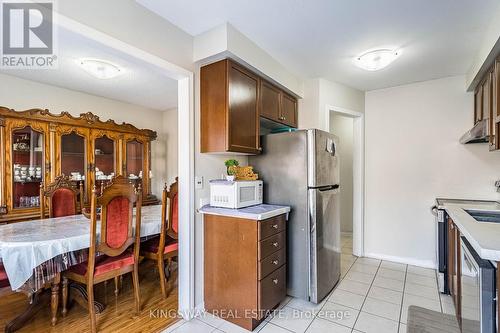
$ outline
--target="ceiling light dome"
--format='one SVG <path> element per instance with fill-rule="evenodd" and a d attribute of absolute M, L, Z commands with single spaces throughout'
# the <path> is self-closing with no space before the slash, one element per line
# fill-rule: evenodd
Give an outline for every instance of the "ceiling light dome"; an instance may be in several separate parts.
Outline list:
<path fill-rule="evenodd" d="M 121 68 L 114 64 L 103 60 L 91 59 L 80 59 L 79 62 L 80 67 L 88 73 L 93 76 L 99 79 L 110 79 L 115 77 L 119 75 L 123 72 Z"/>
<path fill-rule="evenodd" d="M 394 61 L 401 54 L 401 50 L 379 49 L 377 50 L 369 51 L 355 58 L 355 64 L 359 67 L 366 70 L 371 71 L 376 71 L 382 69 L 386 67 Z"/>

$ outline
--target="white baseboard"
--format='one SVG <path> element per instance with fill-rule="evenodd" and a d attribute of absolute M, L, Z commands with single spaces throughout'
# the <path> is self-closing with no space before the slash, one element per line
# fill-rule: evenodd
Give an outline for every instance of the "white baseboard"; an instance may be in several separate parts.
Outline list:
<path fill-rule="evenodd" d="M 365 253 L 364 257 L 365 257 L 389 261 L 421 267 L 435 269 L 437 268 L 437 264 L 432 260 L 421 260 L 412 258 L 395 256 L 373 253 Z"/>
<path fill-rule="evenodd" d="M 200 303 L 195 306 L 195 310 L 198 312 L 202 312 L 205 311 L 204 302 L 202 302 Z"/>

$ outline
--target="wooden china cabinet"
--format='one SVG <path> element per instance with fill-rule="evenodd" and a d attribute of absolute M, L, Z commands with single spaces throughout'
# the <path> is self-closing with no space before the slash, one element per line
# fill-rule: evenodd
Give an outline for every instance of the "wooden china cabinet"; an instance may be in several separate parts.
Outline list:
<path fill-rule="evenodd" d="M 71 177 L 75 184 L 82 182 L 84 189 L 84 202 L 89 203 L 91 190 L 94 185 L 99 186 L 116 175 L 125 175 L 136 185 L 142 183 L 143 193 L 143 205 L 159 203 L 157 199 L 151 192 L 151 142 L 156 139 L 156 132 L 146 129 L 139 129 L 130 124 L 118 124 L 111 120 L 104 122 L 91 112 L 75 117 L 66 112 L 57 115 L 41 109 L 33 109 L 20 112 L 0 106 L 0 223 L 20 221 L 39 217 L 39 188 L 41 183 L 47 184 L 51 182 L 59 175 L 64 174 Z"/>

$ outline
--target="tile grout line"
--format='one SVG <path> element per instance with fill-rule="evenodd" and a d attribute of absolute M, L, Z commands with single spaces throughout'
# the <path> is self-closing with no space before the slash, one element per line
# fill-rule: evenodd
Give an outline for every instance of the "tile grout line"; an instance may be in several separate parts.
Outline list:
<path fill-rule="evenodd" d="M 352 331 L 354 331 L 355 327 L 363 308 L 369 293 L 373 285 L 373 283 L 377 275 L 379 270 L 382 263 L 382 261 L 381 259 L 378 265 L 374 277 L 367 292 L 365 296 L 362 304 L 357 317 L 353 325 Z"/>
<path fill-rule="evenodd" d="M 400 328 L 402 323 L 401 321 L 403 313 L 404 300 L 405 294 L 406 285 L 406 281 L 408 273 L 408 266 L 410 265 L 406 265 L 405 273 L 405 277 L 403 286 L 403 290 L 402 294 L 400 312 L 398 324 L 398 333 L 399 333 Z"/>
<path fill-rule="evenodd" d="M 319 311 L 320 312 L 322 311 L 329 299 L 331 295 L 339 285 L 346 277 L 348 273 L 351 269 L 356 261 L 357 261 L 359 257 L 356 257 L 356 258 L 352 264 L 349 267 L 344 276 L 345 277 L 341 277 L 335 286 L 332 290 L 332 292 L 328 295 L 328 299 L 325 299 L 325 302 Z M 315 314 L 314 317 L 310 324 L 307 326 L 303 333 L 307 332 L 307 331 L 315 320 L 318 318 Z M 344 325 L 337 323 L 333 323 L 336 324 L 337 324 L 347 328 L 351 328 Z M 341 268 L 341 275 L 342 273 L 342 266 Z M 351 330 L 352 331 L 354 328 L 351 329 Z M 351 255 L 353 255 L 352 252 Z"/>
<path fill-rule="evenodd" d="M 347 274 L 350 270 L 356 261 L 357 261 L 358 257 L 354 260 L 354 261 L 349 267 L 344 277 L 341 276 L 341 277 L 333 289 L 332 288 L 332 293 L 345 278 Z M 313 319 L 305 329 L 303 333 L 305 333 L 316 319 L 319 318 L 317 315 L 313 315 Z M 328 301 L 328 300 L 331 295 L 331 292 L 328 296 L 328 299 L 325 298 L 325 301 L 323 305 L 319 310 L 320 313 L 324 307 Z M 275 324 L 272 325 L 282 328 L 286 330 L 289 331 L 289 330 L 285 328 Z M 299 309 L 296 309 L 292 307 L 289 308 L 302 312 L 304 312 Z M 341 271 L 341 275 L 342 274 L 342 266 L 340 267 Z M 341 251 L 341 255 L 343 254 Z M 352 254 L 353 253 L 349 254 L 352 255 Z M 270 323 L 270 322 L 271 321 L 267 322 Z M 267 326 L 267 325 L 268 324 L 264 325 Z"/>
<path fill-rule="evenodd" d="M 441 313 L 444 313 L 444 311 L 442 302 L 441 298 L 441 294 L 439 290 L 439 285 L 438 281 L 437 272 L 435 272 L 435 277 L 437 288 L 438 297 L 440 305 L 441 311 Z"/>

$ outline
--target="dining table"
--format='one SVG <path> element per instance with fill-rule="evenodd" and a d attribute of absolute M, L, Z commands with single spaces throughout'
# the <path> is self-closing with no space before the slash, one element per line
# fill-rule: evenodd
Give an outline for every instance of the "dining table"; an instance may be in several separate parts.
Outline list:
<path fill-rule="evenodd" d="M 90 220 L 84 214 L 63 217 L 40 219 L 0 225 L 0 258 L 5 270 L 12 290 L 25 293 L 31 298 L 30 304 L 24 313 L 20 315 L 6 326 L 15 330 L 28 316 L 33 315 L 38 309 L 36 307 L 41 300 L 40 296 L 46 287 L 50 286 L 51 291 L 50 300 L 52 312 L 51 324 L 56 325 L 59 299 L 59 291 L 60 273 L 72 266 L 87 260 L 90 243 Z M 140 239 L 148 239 L 160 233 L 161 229 L 161 205 L 143 206 L 141 212 Z M 80 296 L 86 298 L 85 290 L 80 286 L 74 286 Z M 102 312 L 104 306 L 96 301 L 95 307 L 97 312 Z M 133 232 L 135 236 L 135 221 L 136 211 L 134 207 L 133 215 Z M 98 221 L 96 230 L 98 240 L 100 233 L 100 224 Z"/>

